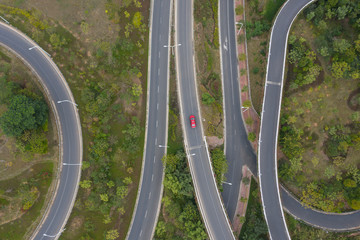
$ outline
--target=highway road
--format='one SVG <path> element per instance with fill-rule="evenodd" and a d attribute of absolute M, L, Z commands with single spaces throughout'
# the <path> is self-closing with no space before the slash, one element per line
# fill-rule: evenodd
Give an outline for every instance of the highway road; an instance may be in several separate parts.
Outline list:
<path fill-rule="evenodd" d="M 222 239 L 220 240 L 234 239 L 233 234 L 219 195 L 212 170 L 206 143 L 204 140 L 196 86 L 194 60 L 193 29 L 193 0 L 181 0 L 175 2 L 175 40 L 176 44 L 182 44 L 176 48 L 176 63 L 180 105 L 182 125 L 183 126 L 185 147 L 187 153 L 190 170 L 194 185 L 198 205 L 210 239 Z M 190 128 L 189 115 L 194 115 L 196 119 L 197 124 L 196 128 Z"/>
<path fill-rule="evenodd" d="M 223 83 L 223 92 L 225 123 L 225 153 L 228 164 L 228 171 L 225 175 L 227 181 L 233 185 L 223 184 L 223 189 L 222 196 L 226 210 L 230 220 L 233 221 L 238 202 L 240 186 L 242 175 L 242 169 L 243 165 L 247 165 L 250 170 L 255 174 L 257 173 L 256 160 L 256 156 L 250 143 L 248 140 L 242 117 L 240 98 L 240 89 L 238 77 L 238 64 L 236 48 L 234 5 L 234 0 L 224 0 L 219 2 L 220 46 L 222 79 Z"/>
<path fill-rule="evenodd" d="M 148 80 L 147 119 L 144 154 L 142 172 L 135 210 L 130 228 L 128 232 L 127 239 L 133 240 L 144 239 L 152 239 L 156 225 L 161 203 L 163 184 L 162 185 L 164 171 L 161 159 L 166 154 L 167 136 L 168 117 L 169 67 L 169 58 L 170 48 L 163 45 L 168 46 L 170 41 L 170 21 L 172 0 L 153 0 L 151 8 L 151 28 L 150 35 Z"/>
<path fill-rule="evenodd" d="M 79 117 L 77 109 L 72 103 L 68 102 L 57 103 L 58 101 L 67 100 L 74 102 L 72 94 L 64 78 L 55 64 L 43 51 L 36 47 L 31 50 L 28 49 L 37 45 L 34 42 L 18 31 L 15 30 L 7 25 L 0 23 L 0 44 L 14 52 L 17 55 L 27 64 L 38 77 L 44 88 L 57 119 L 57 125 L 59 130 L 60 150 L 60 166 L 59 180 L 56 193 L 41 222 L 32 237 L 34 239 L 57 239 L 63 230 L 73 206 L 78 188 L 78 183 L 80 179 L 82 156 L 82 137 Z"/>
<path fill-rule="evenodd" d="M 290 28 L 293 21 L 299 12 L 308 4 L 312 2 L 311 0 L 288 0 L 280 11 L 274 23 L 271 34 L 269 50 L 265 89 L 261 119 L 258 155 L 258 163 L 260 188 L 265 218 L 268 226 L 271 239 L 290 239 L 289 233 L 286 225 L 280 198 L 277 168 L 277 155 L 276 151 L 277 147 L 278 133 L 283 83 L 287 44 L 287 39 Z"/>

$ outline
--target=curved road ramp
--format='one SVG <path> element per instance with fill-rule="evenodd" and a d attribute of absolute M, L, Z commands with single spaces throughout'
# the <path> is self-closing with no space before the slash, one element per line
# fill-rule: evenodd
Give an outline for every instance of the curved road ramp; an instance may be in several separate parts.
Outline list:
<path fill-rule="evenodd" d="M 268 226 L 271 239 L 290 239 L 282 208 L 282 203 L 283 200 L 284 209 L 297 218 L 302 220 L 311 225 L 329 230 L 338 231 L 343 231 L 356 229 L 360 227 L 360 212 L 353 212 L 346 214 L 341 214 L 327 213 L 311 209 L 307 209 L 289 193 L 283 187 L 281 190 L 282 200 L 280 198 L 280 193 L 277 172 L 277 157 L 276 152 L 277 146 L 280 111 L 282 95 L 284 72 L 286 56 L 288 34 L 293 21 L 296 17 L 306 6 L 315 0 L 289 0 L 283 6 L 278 15 L 272 28 L 269 51 L 268 60 L 266 82 L 261 121 L 259 144 L 259 153 L 258 162 L 261 193 L 265 218 Z"/>
<path fill-rule="evenodd" d="M 78 184 L 80 179 L 82 156 L 82 137 L 79 116 L 72 94 L 64 78 L 55 64 L 41 48 L 34 42 L 22 33 L 10 26 L 0 23 L 0 44 L 13 52 L 36 74 L 41 84 L 45 91 L 51 107 L 55 114 L 59 137 L 60 156 L 59 167 L 59 173 L 53 198 L 50 202 L 48 207 L 40 223 L 31 239 L 57 239 L 62 232 L 72 209 L 78 189 Z"/>

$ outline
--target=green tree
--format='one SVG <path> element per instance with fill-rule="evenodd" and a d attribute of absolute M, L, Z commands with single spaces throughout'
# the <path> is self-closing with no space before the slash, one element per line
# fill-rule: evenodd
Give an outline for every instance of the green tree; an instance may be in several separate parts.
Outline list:
<path fill-rule="evenodd" d="M 348 179 L 350 178 L 346 179 L 345 179 L 343 183 L 345 187 L 350 188 L 355 188 L 357 186 L 356 182 L 352 179 Z"/>
<path fill-rule="evenodd" d="M 338 79 L 343 78 L 345 73 L 345 72 L 350 71 L 351 68 L 347 62 L 341 61 L 343 62 L 333 62 L 331 70 L 332 72 L 332 76 Z"/>
<path fill-rule="evenodd" d="M 100 194 L 100 199 L 105 202 L 108 202 L 109 200 L 108 194 L 104 193 L 105 194 Z"/>
<path fill-rule="evenodd" d="M 82 180 L 84 181 L 80 181 L 79 184 L 81 188 L 87 189 L 91 187 L 92 181 L 90 180 Z"/>
<path fill-rule="evenodd" d="M 131 92 L 133 97 L 134 97 L 135 100 L 138 100 L 140 96 L 141 96 L 143 91 L 142 90 L 142 86 L 140 84 L 136 84 L 136 82 L 131 88 Z"/>
<path fill-rule="evenodd" d="M 1 77 L 0 78 L 0 90 L 1 88 L 0 95 L 0 102 L 5 103 L 9 102 L 9 98 L 10 100 L 13 96 L 14 91 L 17 87 L 17 86 L 14 82 L 10 81 L 7 81 L 5 76 Z"/>
<path fill-rule="evenodd" d="M 36 100 L 28 97 L 24 95 L 15 95 L 10 101 L 8 109 L 0 118 L 0 125 L 5 134 L 9 136 L 19 136 L 23 134 L 25 130 L 30 130 L 35 129 L 42 125 L 46 122 L 48 115 L 48 108 L 45 102 L 40 100 Z"/>
<path fill-rule="evenodd" d="M 345 39 L 335 39 L 333 43 L 333 45 L 334 51 L 338 52 L 342 54 L 346 52 L 351 46 L 351 44 Z"/>
<path fill-rule="evenodd" d="M 335 177 L 335 170 L 334 166 L 331 165 L 331 166 L 326 167 L 324 173 L 325 176 L 329 179 L 333 177 L 334 175 Z"/>
<path fill-rule="evenodd" d="M 219 149 L 220 148 L 215 148 L 215 149 L 211 151 L 211 156 L 213 168 L 216 178 L 218 186 L 221 186 L 222 184 L 224 174 L 227 172 L 228 168 L 227 162 L 223 150 Z"/>
<path fill-rule="evenodd" d="M 143 20 L 143 16 L 142 16 L 141 12 L 136 12 L 134 15 L 133 20 L 133 24 L 135 28 L 139 28 L 142 23 L 141 21 Z"/>
<path fill-rule="evenodd" d="M 66 39 L 63 37 L 55 33 L 54 33 L 50 35 L 50 42 L 55 49 L 58 49 L 63 46 L 66 45 Z"/>
<path fill-rule="evenodd" d="M 106 232 L 106 240 L 114 240 L 118 238 L 119 236 L 119 234 L 117 230 L 115 229 L 111 230 L 110 230 Z"/>

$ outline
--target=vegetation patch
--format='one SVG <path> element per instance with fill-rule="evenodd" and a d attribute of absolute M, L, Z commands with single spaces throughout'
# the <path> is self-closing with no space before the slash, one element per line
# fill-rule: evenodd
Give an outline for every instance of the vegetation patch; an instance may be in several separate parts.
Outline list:
<path fill-rule="evenodd" d="M 39 221 L 44 210 L 43 207 L 45 202 L 49 187 L 52 181 L 52 172 L 55 165 L 51 162 L 47 162 L 45 163 L 34 164 L 31 168 L 26 170 L 22 173 L 6 180 L 0 181 L 0 214 L 1 218 L 0 223 L 0 234 L 3 240 L 11 240 L 24 239 L 25 233 L 30 233 Z"/>
<path fill-rule="evenodd" d="M 247 41 L 247 47 L 249 68 L 250 88 L 253 106 L 258 113 L 260 113 L 262 108 L 262 102 L 264 90 L 264 85 L 266 73 L 267 56 L 268 48 L 268 43 L 270 35 L 270 29 L 277 13 L 280 8 L 285 1 L 286 0 L 246 0 L 245 9 L 246 20 L 245 25 Z M 245 40 L 243 33 L 238 36 L 238 42 L 242 44 Z M 242 75 L 246 74 L 246 69 L 240 69 L 240 74 Z"/>
<path fill-rule="evenodd" d="M 198 88 L 200 95 L 200 103 L 202 116 L 204 120 L 203 124 L 206 136 L 215 136 L 219 138 L 223 138 L 223 119 L 222 96 L 222 88 L 220 74 L 219 34 L 218 29 L 218 0 L 213 0 L 209 1 L 205 0 L 196 0 L 194 3 L 194 18 L 195 22 L 194 33 L 195 41 L 196 71 L 198 83 Z"/>
<path fill-rule="evenodd" d="M 357 110 L 357 92 L 360 77 L 358 73 L 360 68 L 360 28 L 357 22 L 360 12 L 356 5 L 360 1 L 346 1 L 340 2 L 318 1 L 308 7 L 295 23 L 294 28 L 289 38 L 289 51 L 288 58 L 289 64 L 281 115 L 279 141 L 281 151 L 280 155 L 279 174 L 281 181 L 295 193 L 307 207 L 311 207 L 330 212 L 340 212 L 360 209 L 360 192 L 358 186 L 360 182 L 359 160 L 358 155 L 360 143 L 360 116 Z"/>

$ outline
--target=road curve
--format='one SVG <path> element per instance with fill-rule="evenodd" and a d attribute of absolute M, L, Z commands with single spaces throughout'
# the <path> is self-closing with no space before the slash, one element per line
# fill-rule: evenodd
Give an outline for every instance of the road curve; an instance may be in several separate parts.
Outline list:
<path fill-rule="evenodd" d="M 240 98 L 240 88 L 238 78 L 238 63 L 236 47 L 235 25 L 234 4 L 234 0 L 223 0 L 219 2 L 219 19 L 220 41 L 221 70 L 222 74 L 223 94 L 223 104 L 225 119 L 225 153 L 228 164 L 228 171 L 225 175 L 227 181 L 233 185 L 223 184 L 223 189 L 222 196 L 226 210 L 230 220 L 233 221 L 238 202 L 241 179 L 242 179 L 242 168 L 245 164 L 255 175 L 257 173 L 256 156 L 254 151 L 248 140 L 242 117 Z"/>
<path fill-rule="evenodd" d="M 168 117 L 169 67 L 169 58 L 170 48 L 163 45 L 169 45 L 170 39 L 170 23 L 172 0 L 152 0 L 151 9 L 149 57 L 147 103 L 147 120 L 145 142 L 142 172 L 137 200 L 133 216 L 131 225 L 128 232 L 127 239 L 131 240 L 146 239 L 152 239 L 156 225 L 161 203 L 163 184 L 162 185 L 164 171 L 161 159 L 166 154 L 167 136 Z"/>
<path fill-rule="evenodd" d="M 13 52 L 24 61 L 37 76 L 46 93 L 47 97 L 54 112 L 59 132 L 60 170 L 55 194 L 40 224 L 33 235 L 31 239 L 57 239 L 63 230 L 72 209 L 77 192 L 81 171 L 82 154 L 83 150 L 82 145 L 82 137 L 79 117 L 77 109 L 72 103 L 66 102 L 58 104 L 57 101 L 66 100 L 74 101 L 72 94 L 64 78 L 55 64 L 43 51 L 38 48 L 29 50 L 30 47 L 36 46 L 36 43 L 17 30 L 0 22 L 0 44 Z"/>
<path fill-rule="evenodd" d="M 196 86 L 194 60 L 193 29 L 193 0 L 177 0 L 175 3 L 175 38 L 176 44 L 182 44 L 176 48 L 176 62 L 179 100 L 180 102 L 181 118 L 184 135 L 185 146 L 196 195 L 197 202 L 210 239 L 218 239 L 222 240 L 235 239 L 228 220 L 215 182 L 210 160 L 209 154 L 205 140 L 203 137 L 203 133 Z M 197 123 L 197 128 L 190 128 L 189 115 L 194 115 Z"/>

